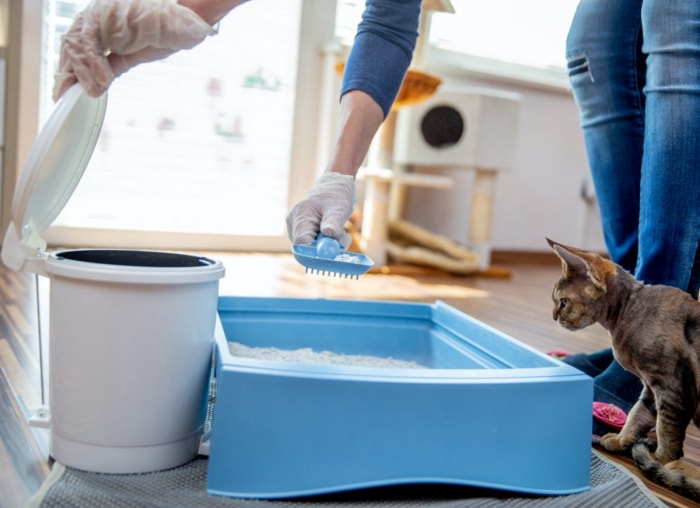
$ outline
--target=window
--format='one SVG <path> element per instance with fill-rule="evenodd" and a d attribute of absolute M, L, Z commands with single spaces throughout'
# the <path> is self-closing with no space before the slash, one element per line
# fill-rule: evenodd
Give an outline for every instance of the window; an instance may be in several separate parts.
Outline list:
<path fill-rule="evenodd" d="M 107 114 L 96 149 L 79 186 L 52 229 L 60 233 L 57 242 L 70 243 L 71 231 L 76 231 L 80 242 L 91 241 L 90 231 L 111 231 L 123 239 L 116 243 L 131 244 L 123 233 L 130 232 L 142 246 L 146 236 L 160 236 L 164 233 L 234 237 L 285 238 L 284 219 L 287 212 L 292 152 L 292 137 L 296 92 L 302 0 L 258 0 L 243 5 L 221 22 L 218 33 L 190 51 L 182 51 L 166 59 L 136 67 L 117 79 L 109 90 Z M 87 0 L 49 0 L 45 26 L 44 103 L 52 107 L 50 96 L 61 38 Z"/>
<path fill-rule="evenodd" d="M 430 35 L 431 44 L 439 48 L 491 59 L 544 69 L 553 68 L 565 68 L 564 46 L 569 24 L 579 0 L 491 0 L 487 1 L 467 0 L 451 0 L 456 12 L 454 14 L 438 13 L 434 14 Z"/>
<path fill-rule="evenodd" d="M 432 15 L 429 30 L 427 51 L 428 67 L 435 65 L 442 71 L 475 71 L 494 76 L 554 85 L 568 88 L 568 80 L 566 75 L 565 42 L 570 22 L 579 0 L 450 0 L 455 13 L 436 12 Z M 345 44 L 351 44 L 355 25 L 359 21 L 364 2 L 360 0 L 338 0 L 337 34 Z"/>
<path fill-rule="evenodd" d="M 335 38 L 350 45 L 365 2 L 358 0 L 254 0 L 239 7 L 221 22 L 220 33 L 192 50 L 130 70 L 110 88 L 107 115 L 96 151 L 77 190 L 47 235 L 50 244 L 259 249 L 288 249 L 283 220 L 289 208 L 312 183 L 322 137 L 336 126 L 318 122 L 325 98 L 336 94 L 323 89 L 321 49 Z M 428 58 L 455 71 L 462 68 L 535 81 L 565 83 L 564 40 L 576 0 L 452 0 L 456 14 L 434 13 Z M 61 37 L 88 0 L 45 0 L 44 45 L 42 68 L 42 109 L 45 116 L 52 106 L 50 95 Z"/>

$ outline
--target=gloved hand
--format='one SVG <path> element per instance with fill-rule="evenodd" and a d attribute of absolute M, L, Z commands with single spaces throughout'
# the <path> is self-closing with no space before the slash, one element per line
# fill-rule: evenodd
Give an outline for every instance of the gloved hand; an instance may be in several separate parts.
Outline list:
<path fill-rule="evenodd" d="M 316 237 L 319 231 L 325 235 L 336 238 L 345 248 L 350 244 L 351 237 L 344 229 L 344 224 L 349 218 L 354 208 L 355 202 L 355 182 L 352 176 L 328 171 L 321 176 L 302 200 L 293 207 L 286 219 L 289 239 L 296 244 L 306 245 L 311 243 Z"/>
<path fill-rule="evenodd" d="M 88 94 L 95 97 L 103 94 L 115 78 L 138 64 L 164 58 L 182 49 L 189 49 L 200 43 L 207 36 L 217 32 L 189 8 L 177 4 L 177 0 L 93 0 L 75 19 L 71 27 L 62 39 L 60 62 L 56 76 L 53 97 L 56 101 L 74 82 L 80 82 Z"/>

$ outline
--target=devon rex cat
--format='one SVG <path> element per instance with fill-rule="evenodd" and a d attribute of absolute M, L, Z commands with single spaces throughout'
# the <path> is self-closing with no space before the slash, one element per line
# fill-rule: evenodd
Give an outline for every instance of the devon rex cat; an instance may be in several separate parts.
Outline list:
<path fill-rule="evenodd" d="M 681 290 L 663 285 L 645 285 L 615 263 L 597 254 L 566 246 L 546 239 L 562 262 L 562 275 L 554 287 L 552 295 L 554 303 L 553 317 L 559 325 L 569 330 L 579 330 L 597 322 L 609 331 L 614 355 L 620 365 L 641 379 L 644 386 L 621 431 L 604 435 L 599 443 L 607 450 L 617 452 L 630 450 L 639 468 L 653 481 L 700 501 L 700 474 L 696 468 L 681 460 L 686 429 L 691 420 L 700 427 L 700 303 Z M 647 433 L 656 426 L 657 442 L 647 439 Z"/>

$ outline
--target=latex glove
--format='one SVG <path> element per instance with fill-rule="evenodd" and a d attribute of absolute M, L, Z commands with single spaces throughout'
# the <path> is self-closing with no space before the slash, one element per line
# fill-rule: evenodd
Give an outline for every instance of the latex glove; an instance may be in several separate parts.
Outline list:
<path fill-rule="evenodd" d="M 351 238 L 344 228 L 345 223 L 349 218 L 354 208 L 355 202 L 355 182 L 352 176 L 333 172 L 323 173 L 304 198 L 291 210 L 286 219 L 289 239 L 295 244 L 308 245 L 317 237 L 319 231 L 325 235 L 336 238 L 345 248 L 350 244 Z"/>
<path fill-rule="evenodd" d="M 74 82 L 80 82 L 88 94 L 95 97 L 103 94 L 115 78 L 138 64 L 164 58 L 180 50 L 192 48 L 216 31 L 189 8 L 179 5 L 176 0 L 93 0 L 75 19 L 71 27 L 62 39 L 60 62 L 56 76 L 53 97 L 56 101 Z"/>

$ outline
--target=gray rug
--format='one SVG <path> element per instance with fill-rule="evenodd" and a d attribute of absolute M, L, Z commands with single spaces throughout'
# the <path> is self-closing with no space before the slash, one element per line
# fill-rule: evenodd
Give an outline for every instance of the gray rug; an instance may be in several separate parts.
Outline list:
<path fill-rule="evenodd" d="M 380 488 L 298 499 L 278 500 L 246 500 L 212 496 L 206 493 L 207 459 L 202 457 L 180 467 L 165 471 L 127 475 L 104 474 L 84 472 L 55 463 L 49 477 L 31 501 L 29 506 L 42 508 L 65 507 L 88 508 L 181 507 L 300 508 L 345 508 L 349 507 L 378 508 L 412 507 L 419 508 L 498 507 L 536 508 L 543 507 L 607 507 L 624 508 L 665 507 L 636 476 L 592 449 L 591 464 L 591 489 L 582 493 L 565 496 L 532 496 L 491 490 L 441 485 L 420 485 Z"/>

